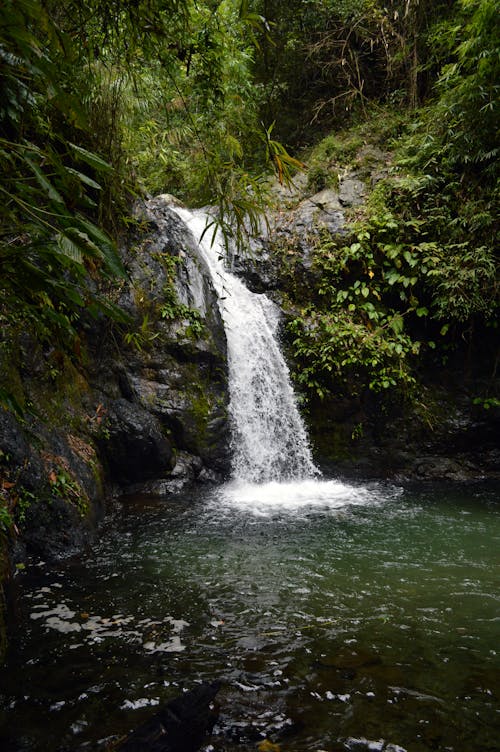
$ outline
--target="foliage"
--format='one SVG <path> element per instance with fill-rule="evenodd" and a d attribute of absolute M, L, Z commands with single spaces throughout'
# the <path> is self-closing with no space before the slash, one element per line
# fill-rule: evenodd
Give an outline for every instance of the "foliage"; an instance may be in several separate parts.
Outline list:
<path fill-rule="evenodd" d="M 415 382 L 416 356 L 437 349 L 441 358 L 446 358 L 450 346 L 461 346 L 475 335 L 475 327 L 495 326 L 498 308 L 497 265 L 493 249 L 469 234 L 460 243 L 444 233 L 449 216 L 424 211 L 423 216 L 403 215 L 402 208 L 419 206 L 421 183 L 408 180 L 382 183 L 367 219 L 358 224 L 356 241 L 347 245 L 329 240 L 321 242 L 316 251 L 316 263 L 321 279 L 318 289 L 319 300 L 303 310 L 289 325 L 293 340 L 294 356 L 299 359 L 298 382 L 322 396 L 331 389 L 356 391 L 366 385 L 374 391 L 395 387 L 406 392 Z M 395 202 L 396 195 L 400 213 L 392 212 L 384 201 Z M 436 196 L 426 193 L 430 204 L 435 205 Z"/>
<path fill-rule="evenodd" d="M 293 339 L 293 353 L 300 363 L 297 379 L 300 384 L 322 397 L 334 388 L 337 393 L 355 393 L 366 386 L 375 391 L 396 387 L 407 391 L 416 382 L 411 370 L 411 358 L 420 352 L 421 342 L 410 335 L 405 324 L 405 319 L 411 311 L 421 316 L 427 312 L 419 306 L 412 289 L 416 281 L 415 272 L 408 267 L 407 273 L 400 273 L 404 259 L 403 250 L 379 240 L 375 253 L 365 246 L 371 235 L 364 227 L 358 234 L 357 241 L 346 246 L 338 245 L 330 239 L 322 241 L 316 250 L 316 266 L 321 276 L 318 302 L 306 308 L 287 325 Z M 399 305 L 403 300 L 406 304 L 404 309 Z"/>
<path fill-rule="evenodd" d="M 441 139 L 446 145 L 446 158 L 457 167 L 478 166 L 490 176 L 499 154 L 500 84 L 500 31 L 498 23 L 498 4 L 493 0 L 462 0 L 462 7 L 466 21 L 460 29 L 455 29 L 454 41 L 458 44 L 455 51 L 454 60 L 443 67 L 437 86 L 439 98 L 434 114 L 439 116 L 437 129 Z"/>
<path fill-rule="evenodd" d="M 9 1 L 0 8 L 1 39 L 0 64 L 2 93 L 0 108 L 0 154 L 2 181 L 1 185 L 0 284 L 1 288 L 0 321 L 5 335 L 10 328 L 29 328 L 42 341 L 77 347 L 77 323 L 83 314 L 96 316 L 100 313 L 123 319 L 123 315 L 99 291 L 96 281 L 101 277 L 123 276 L 124 272 L 112 241 L 93 220 L 101 187 L 99 177 L 112 169 L 101 157 L 78 144 L 79 134 L 86 125 L 84 112 L 74 96 L 68 93 L 73 52 L 70 39 L 57 28 L 41 5 L 23 0 Z M 8 405 L 13 399 L 7 393 L 3 402 Z"/>
<path fill-rule="evenodd" d="M 367 387 L 373 391 L 396 389 L 410 395 L 423 364 L 427 361 L 445 363 L 453 349 L 467 347 L 485 355 L 494 374 L 496 356 L 488 348 L 498 322 L 498 295 L 497 268 L 498 228 L 497 191 L 491 188 L 492 165 L 488 165 L 489 176 L 479 185 L 470 168 L 472 163 L 462 157 L 461 170 L 449 157 L 448 144 L 434 138 L 430 147 L 429 119 L 426 132 L 417 121 L 410 135 L 401 139 L 392 175 L 380 181 L 372 195 L 366 213 L 352 225 L 347 239 L 325 237 L 317 245 L 315 252 L 315 269 L 320 281 L 309 302 L 297 301 L 302 307 L 289 324 L 294 356 L 297 360 L 297 380 L 306 390 L 321 397 L 333 390 L 337 393 L 358 393 Z M 345 143 L 342 135 L 325 139 L 314 153 L 331 168 L 326 156 L 332 150 L 338 163 L 338 145 Z M 421 169 L 422 154 L 417 148 L 423 139 L 426 145 L 426 173 Z M 440 99 L 435 105 L 437 112 L 441 106 Z"/>
<path fill-rule="evenodd" d="M 88 513 L 88 498 L 76 481 L 66 469 L 60 466 L 57 466 L 49 472 L 48 480 L 53 494 L 75 507 L 82 518 Z"/>
<path fill-rule="evenodd" d="M 159 335 L 159 333 L 151 331 L 151 323 L 147 314 L 145 314 L 139 327 L 125 332 L 123 338 L 126 344 L 140 352 L 148 348 Z"/>
<path fill-rule="evenodd" d="M 170 192 L 192 205 L 202 206 L 210 203 L 215 207 L 213 233 L 220 229 L 227 244 L 230 239 L 243 248 L 249 235 L 259 231 L 267 204 L 266 172 L 273 168 L 281 182 L 289 180 L 293 171 L 302 167 L 272 135 L 273 126 L 259 122 L 258 99 L 252 76 L 255 37 L 253 32 L 261 26 L 262 18 L 248 10 L 248 4 L 225 1 L 214 7 L 199 3 L 190 15 L 182 63 L 161 62 L 135 71 L 125 92 L 125 113 L 124 144 L 131 164 L 144 190 L 154 193 Z"/>
<path fill-rule="evenodd" d="M 376 389 L 413 386 L 415 354 L 473 339 L 475 330 L 494 325 L 497 296 L 495 248 L 498 210 L 498 147 L 499 39 L 495 0 L 432 3 L 428 0 L 289 0 L 194 2 L 187 0 L 89 0 L 5 1 L 0 10 L 0 157 L 1 161 L 0 316 L 3 337 L 13 339 L 28 328 L 46 350 L 63 348 L 79 356 L 81 330 L 88 316 L 124 317 L 111 300 L 116 278 L 125 275 L 113 239 L 125 224 L 128 200 L 139 192 L 173 192 L 190 203 L 215 205 L 214 224 L 206 230 L 243 245 L 249 233 L 260 231 L 267 198 L 266 170 L 271 168 L 285 184 L 302 166 L 279 141 L 303 138 L 305 128 L 343 123 L 349 112 L 361 113 L 382 144 L 395 135 L 402 117 L 370 119 L 372 100 L 414 105 L 433 92 L 434 99 L 418 112 L 399 154 L 395 174 L 380 185 L 369 212 L 344 245 L 321 241 L 315 259 L 321 282 L 317 299 L 299 301 L 302 312 L 291 326 L 305 381 L 317 390 L 352 379 Z M 338 171 L 357 157 L 361 144 L 371 137 L 366 125 L 347 138 L 330 134 L 310 156 L 309 189 L 336 187 Z M 168 320 L 187 319 L 192 336 L 200 334 L 201 320 L 166 291 L 159 315 Z M 124 335 L 129 344 L 143 348 L 156 337 L 147 311 L 138 326 Z M 1 404 L 21 413 L 23 407 L 5 383 L 1 383 Z"/>
<path fill-rule="evenodd" d="M 345 139 L 339 139 L 338 134 L 332 134 L 324 138 L 316 145 L 307 161 L 308 188 L 315 192 L 319 191 L 325 188 L 338 188 L 339 178 L 339 171 L 349 163 L 363 143 L 361 136 L 354 134 Z"/>
<path fill-rule="evenodd" d="M 395 388 L 408 392 L 425 360 L 444 363 L 454 349 L 467 348 L 469 361 L 475 353 L 489 363 L 494 377 L 496 365 L 495 353 L 488 348 L 498 324 L 498 113 L 500 69 L 500 36 L 494 18 L 496 4 L 490 0 L 463 0 L 453 23 L 442 18 L 428 32 L 428 40 L 435 39 L 439 29 L 440 44 L 433 54 L 432 65 L 443 64 L 435 89 L 435 99 L 413 117 L 406 134 L 399 139 L 392 175 L 379 182 L 366 213 L 352 227 L 348 241 L 325 239 L 316 248 L 316 267 L 320 280 L 316 295 L 289 324 L 300 383 L 321 397 L 331 389 L 356 391 Z M 328 136 L 313 152 L 313 180 L 327 182 L 343 157 L 349 138 Z M 477 397 L 483 404 L 495 404 L 495 396 Z"/>
<path fill-rule="evenodd" d="M 375 100 L 415 106 L 429 91 L 434 69 L 438 64 L 433 53 L 430 30 L 436 22 L 454 13 L 447 0 L 392 0 L 385 2 L 378 0 L 292 0 L 260 0 L 255 6 L 265 15 L 271 30 L 270 37 L 263 35 L 261 42 L 263 53 L 256 62 L 256 76 L 262 88 L 262 109 L 267 119 L 279 121 L 281 138 L 294 141 L 308 139 L 311 128 L 331 129 L 332 125 L 343 126 L 353 113 L 366 117 L 368 104 Z"/>
<path fill-rule="evenodd" d="M 136 191 L 172 191 L 192 203 L 214 203 L 219 210 L 215 217 L 227 241 L 232 234 L 241 245 L 250 231 L 257 231 L 266 201 L 265 182 L 260 174 L 268 161 L 286 181 L 290 168 L 299 166 L 271 136 L 271 128 L 260 126 L 251 72 L 255 35 L 263 20 L 245 4 L 230 0 L 194 4 L 186 0 L 141 0 L 137 3 L 102 0 L 47 1 L 7 0 L 0 9 L 0 151 L 2 182 L 0 253 L 1 292 L 0 319 L 4 332 L 31 328 L 48 347 L 58 344 L 78 354 L 81 323 L 88 316 L 102 315 L 124 321 L 126 317 L 104 293 L 103 277 L 113 281 L 124 274 L 114 243 L 103 227 L 116 234 L 123 225 L 129 198 Z M 2 385 L 2 404 L 13 406 L 13 397 Z"/>

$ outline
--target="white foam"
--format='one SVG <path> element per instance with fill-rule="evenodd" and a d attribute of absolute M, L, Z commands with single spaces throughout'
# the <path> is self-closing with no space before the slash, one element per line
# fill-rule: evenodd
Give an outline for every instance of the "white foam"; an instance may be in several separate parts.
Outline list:
<path fill-rule="evenodd" d="M 349 506 L 379 503 L 379 495 L 372 489 L 349 485 L 333 480 L 316 480 L 310 479 L 293 482 L 272 482 L 259 484 L 236 481 L 228 483 L 219 490 L 217 504 L 221 510 L 236 510 L 259 516 L 268 516 L 278 512 L 294 514 L 302 512 L 329 510 L 340 510 Z"/>

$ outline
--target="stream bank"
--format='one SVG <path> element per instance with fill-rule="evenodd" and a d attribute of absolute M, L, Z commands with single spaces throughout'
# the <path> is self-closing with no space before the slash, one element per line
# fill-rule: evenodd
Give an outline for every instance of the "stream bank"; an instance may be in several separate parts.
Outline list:
<path fill-rule="evenodd" d="M 333 356 L 325 353 L 335 350 L 335 337 L 345 337 L 353 349 L 359 346 L 356 336 L 369 340 L 377 330 L 394 327 L 399 335 L 405 313 L 379 320 L 375 306 L 383 289 L 372 280 L 376 273 L 389 276 L 386 268 L 378 268 L 374 250 L 367 246 L 365 261 L 359 239 L 375 231 L 367 220 L 379 207 L 384 191 L 408 177 L 394 165 L 394 155 L 387 145 L 394 136 L 383 120 L 324 139 L 310 155 L 309 172 L 297 175 L 292 186 L 273 185 L 274 205 L 267 231 L 254 241 L 250 256 L 234 255 L 233 266 L 251 289 L 268 294 L 283 310 L 282 343 L 285 350 L 318 464 L 329 474 L 351 479 L 368 478 L 420 481 L 444 480 L 462 482 L 500 477 L 500 402 L 484 396 L 499 394 L 497 330 L 494 319 L 475 351 L 470 342 L 439 342 L 440 332 L 424 306 L 416 314 L 426 318 L 418 331 L 414 323 L 406 325 L 415 341 L 415 354 L 407 384 L 391 381 L 393 388 L 372 387 L 367 354 L 349 370 L 349 353 Z M 329 336 L 323 338 L 318 321 L 330 301 L 332 321 L 336 323 L 338 295 L 342 297 L 344 311 L 353 311 L 345 316 L 344 327 L 331 325 Z M 415 278 L 403 279 L 401 271 L 399 294 L 410 300 L 423 291 L 406 294 L 405 285 L 419 287 Z M 308 345 L 307 332 L 315 331 L 321 344 L 300 355 L 300 345 Z M 408 340 L 389 341 L 388 348 L 408 349 Z M 417 261 L 405 252 L 405 259 L 394 261 L 397 273 L 408 257 L 414 267 Z M 392 374 L 372 348 L 378 368 Z M 403 253 L 400 246 L 393 244 L 389 253 Z M 360 318 L 358 300 L 367 302 Z M 382 338 L 379 350 L 388 346 Z M 453 324 L 448 324 L 441 329 L 445 333 Z"/>
<path fill-rule="evenodd" d="M 35 342 L 28 332 L 20 333 L 16 342 L 2 342 L 2 379 L 24 410 L 23 416 L 4 409 L 0 410 L 0 482 L 4 514 L 1 553 L 2 575 L 22 571 L 28 556 L 48 562 L 80 554 L 91 556 L 96 526 L 105 513 L 105 500 L 111 496 L 138 489 L 165 494 L 177 492 L 190 482 L 211 483 L 226 477 L 229 468 L 226 339 L 211 280 L 194 238 L 169 206 L 171 197 L 160 197 L 136 206 L 134 228 L 120 254 L 129 274 L 128 281 L 109 291 L 109 299 L 129 315 L 129 325 L 117 327 L 103 318 L 89 318 L 80 334 L 78 357 L 73 361 L 65 354 Z M 4 629 L 0 627 L 0 645 L 4 644 Z"/>

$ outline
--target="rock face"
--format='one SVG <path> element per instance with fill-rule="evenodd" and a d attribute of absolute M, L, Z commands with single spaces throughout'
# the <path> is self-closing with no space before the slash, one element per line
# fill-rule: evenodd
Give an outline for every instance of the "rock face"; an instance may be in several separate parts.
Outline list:
<path fill-rule="evenodd" d="M 81 337 L 86 353 L 86 363 L 77 367 L 63 358 L 56 369 L 48 370 L 47 355 L 25 334 L 19 344 L 16 362 L 7 365 L 16 384 L 20 403 L 36 406 L 23 419 L 0 408 L 0 491 L 20 533 L 11 547 L 12 558 L 22 560 L 26 552 L 48 559 L 80 551 L 91 539 L 93 527 L 103 510 L 103 499 L 111 490 L 142 489 L 151 493 L 172 493 L 190 482 L 210 482 L 226 475 L 229 465 L 227 364 L 225 334 L 209 272 L 198 253 L 196 240 L 171 208 L 171 197 L 160 197 L 136 206 L 136 225 L 121 253 L 130 278 L 118 289 L 112 290 L 113 302 L 129 315 L 130 324 L 115 326 L 104 320 L 89 320 Z"/>
<path fill-rule="evenodd" d="M 331 396 L 310 403 L 306 418 L 317 462 L 329 473 L 349 477 L 366 477 L 426 480 L 466 481 L 473 479 L 500 477 L 500 455 L 497 438 L 500 432 L 500 415 L 497 407 L 487 411 L 474 405 L 474 385 L 453 378 L 462 370 L 458 362 L 455 368 L 451 363 L 443 385 L 436 374 L 422 374 L 426 384 L 427 396 L 421 401 L 432 404 L 421 411 L 392 399 L 383 405 L 381 397 L 368 392 L 355 396 Z M 313 299 L 321 277 L 314 264 L 314 246 L 320 236 L 330 235 L 333 240 L 346 237 L 349 232 L 349 222 L 366 200 L 369 192 L 387 173 L 388 153 L 366 146 L 358 151 L 359 163 L 367 162 L 368 167 L 338 168 L 337 189 L 327 188 L 315 193 L 308 189 L 306 178 L 300 177 L 291 189 L 275 186 L 275 208 L 249 256 L 236 255 L 233 261 L 234 269 L 255 292 L 267 292 L 279 304 L 288 297 L 300 303 Z"/>
<path fill-rule="evenodd" d="M 500 411 L 485 411 L 471 405 L 466 393 L 455 385 L 452 392 L 435 386 L 433 398 L 436 403 L 435 422 L 430 426 L 425 415 L 421 415 L 403 404 L 384 405 L 383 415 L 368 394 L 364 398 L 340 399 L 331 398 L 311 406 L 309 417 L 312 441 L 320 464 L 328 471 L 349 478 L 369 478 L 420 481 L 440 481 L 463 482 L 487 479 L 500 480 L 500 450 L 497 442 L 500 429 Z M 451 394 L 456 401 L 453 407 L 449 405 Z"/>
<path fill-rule="evenodd" d="M 300 197 L 299 193 L 283 194 L 283 204 L 270 214 L 268 226 L 263 228 L 261 236 L 253 241 L 249 254 L 245 255 L 235 254 L 232 260 L 234 272 L 244 278 L 248 287 L 255 292 L 267 292 L 286 289 L 289 282 L 287 275 L 288 269 L 284 259 L 293 254 L 297 265 L 296 272 L 301 278 L 303 284 L 314 284 L 315 276 L 312 267 L 312 252 L 315 240 L 323 233 L 342 234 L 345 223 L 344 213 L 338 192 L 327 188 L 313 195 Z"/>
<path fill-rule="evenodd" d="M 170 197 L 157 197 L 137 208 L 137 217 L 143 226 L 126 251 L 124 260 L 130 270 L 131 282 L 121 293 L 119 304 L 134 318 L 136 329 L 145 341 L 117 354 L 107 348 L 101 332 L 99 349 L 101 357 L 95 377 L 96 386 L 101 390 L 106 415 L 103 422 L 108 431 L 101 445 L 114 481 L 134 483 L 168 475 L 175 467 L 175 448 L 201 458 L 201 466 L 223 474 L 228 470 L 227 382 L 226 339 L 215 292 L 205 262 L 198 255 L 196 240 L 170 207 Z"/>
<path fill-rule="evenodd" d="M 108 435 L 101 444 L 111 475 L 122 483 L 133 483 L 172 470 L 175 463 L 172 445 L 163 433 L 160 421 L 139 405 L 122 398 L 111 401 L 106 423 Z"/>

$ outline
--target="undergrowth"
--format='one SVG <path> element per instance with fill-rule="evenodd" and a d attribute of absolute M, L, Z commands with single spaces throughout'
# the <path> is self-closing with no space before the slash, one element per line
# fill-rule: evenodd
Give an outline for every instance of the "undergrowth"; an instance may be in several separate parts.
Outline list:
<path fill-rule="evenodd" d="M 411 399 L 417 394 L 422 369 L 445 365 L 453 353 L 467 352 L 469 358 L 487 365 L 492 390 L 496 372 L 496 357 L 491 348 L 498 325 L 497 253 L 498 243 L 498 188 L 491 163 L 486 165 L 489 171 L 480 172 L 473 166 L 466 170 L 451 160 L 444 144 L 429 146 L 429 119 L 436 113 L 429 109 L 417 113 L 406 132 L 392 140 L 393 152 L 383 165 L 388 175 L 379 180 L 365 208 L 351 213 L 346 235 L 333 237 L 326 233 L 315 243 L 314 266 L 317 283 L 310 293 L 292 301 L 295 314 L 288 325 L 296 367 L 296 380 L 306 394 L 323 397 L 329 393 L 357 395 L 367 389 L 376 392 L 391 390 Z M 331 173 L 341 167 L 358 171 L 363 154 L 370 145 L 366 124 L 350 132 L 326 137 L 312 153 L 313 181 L 317 181 L 318 165 L 323 170 L 322 185 L 332 185 Z M 369 120 L 375 131 L 397 133 L 399 122 L 381 109 L 375 121 Z"/>

